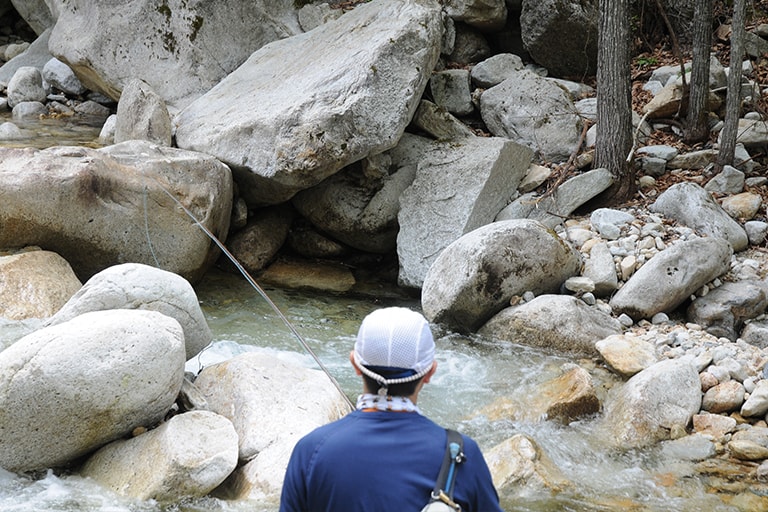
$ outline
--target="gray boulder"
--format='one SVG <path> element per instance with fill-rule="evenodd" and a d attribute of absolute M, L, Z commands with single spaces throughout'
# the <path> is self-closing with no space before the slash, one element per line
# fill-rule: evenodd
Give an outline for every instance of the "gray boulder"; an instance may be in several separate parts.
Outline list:
<path fill-rule="evenodd" d="M 105 446 L 89 457 L 80 471 L 81 475 L 93 480 L 119 494 L 142 500 L 155 500 L 163 503 L 180 501 L 185 498 L 204 496 L 221 484 L 238 465 L 238 436 L 231 422 L 223 416 L 207 411 L 192 411 L 172 417 L 157 428 L 132 438 L 115 441 Z"/>
<path fill-rule="evenodd" d="M 507 6 L 505 0 L 447 0 L 445 3 L 445 11 L 453 20 L 463 22 L 480 30 L 487 31 L 497 31 L 504 28 L 507 16 Z"/>
<path fill-rule="evenodd" d="M 229 0 L 173 4 L 151 0 L 127 0 L 120 3 L 121 15 L 116 15 L 114 5 L 102 2 L 65 2 L 57 0 L 58 18 L 51 32 L 49 46 L 51 53 L 71 67 L 84 85 L 90 90 L 97 91 L 117 101 L 121 92 L 133 78 L 142 78 L 172 107 L 182 108 L 211 88 L 240 65 L 257 49 L 270 42 L 302 33 L 298 23 L 296 6 L 291 0 L 278 0 L 271 2 Z M 131 20 L 142 22 L 125 22 L 129 12 Z"/>
<path fill-rule="evenodd" d="M 736 252 L 743 250 L 748 246 L 748 239 L 744 228 L 724 211 L 721 207 L 704 188 L 697 184 L 689 182 L 683 182 L 672 186 L 662 193 L 649 208 L 652 212 L 661 213 L 695 230 L 701 234 L 724 239 L 730 243 Z"/>
<path fill-rule="evenodd" d="M 55 58 L 51 58 L 45 65 L 42 70 L 42 75 L 44 80 L 53 87 L 69 95 L 78 95 L 83 94 L 86 90 L 69 66 Z"/>
<path fill-rule="evenodd" d="M 57 313 L 47 320 L 46 325 L 59 325 L 87 312 L 116 309 L 132 309 L 157 311 L 178 321 L 184 333 L 186 359 L 192 358 L 211 342 L 212 335 L 194 290 L 188 281 L 176 274 L 143 264 L 128 263 L 109 267 L 90 278 L 61 308 Z"/>
<path fill-rule="evenodd" d="M 83 314 L 66 323 L 44 328 L 27 335 L 0 353 L 0 429 L 3 433 L 0 449 L 0 466 L 10 471 L 21 472 L 61 466 L 131 432 L 138 426 L 151 427 L 162 419 L 174 403 L 182 384 L 185 358 L 183 331 L 176 320 L 155 311 L 111 310 Z"/>
<path fill-rule="evenodd" d="M 213 234 L 224 240 L 229 226 L 232 197 L 232 182 L 230 170 L 219 161 L 207 155 L 169 148 L 162 148 L 143 141 L 131 141 L 97 150 L 80 147 L 54 147 L 43 150 L 1 148 L 0 153 L 0 187 L 4 192 L 0 208 L 0 246 L 39 245 L 58 253 L 68 261 L 81 281 L 114 264 L 132 262 L 150 264 L 181 275 L 193 282 L 199 279 L 220 253 L 199 226 L 181 211 L 172 197 L 177 198 Z"/>
<path fill-rule="evenodd" d="M 595 344 L 608 336 L 621 334 L 622 328 L 620 323 L 602 310 L 588 305 L 576 297 L 564 295 L 551 295 L 545 294 L 519 306 L 506 308 L 494 316 L 479 329 L 478 334 L 485 337 L 541 348 L 556 352 L 593 357 L 600 355 Z"/>
<path fill-rule="evenodd" d="M 701 386 L 697 370 L 693 361 L 688 359 L 671 359 L 658 362 L 633 376 L 605 401 L 603 426 L 608 434 L 605 438 L 612 441 L 617 449 L 628 449 L 644 447 L 669 438 L 669 433 L 672 428 L 685 428 L 699 411 L 702 403 Z"/>
<path fill-rule="evenodd" d="M 143 80 L 136 79 L 129 81 L 123 90 L 117 108 L 114 138 L 114 144 L 130 140 L 146 140 L 159 145 L 166 146 L 172 146 L 172 128 L 170 116 L 164 100 Z"/>
<path fill-rule="evenodd" d="M 40 250 L 29 250 L 0 257 L 0 317 L 16 320 L 31 318 L 47 318 L 55 313 L 80 289 L 81 285 L 68 263 L 56 253 Z"/>
<path fill-rule="evenodd" d="M 636 271 L 609 302 L 615 313 L 625 313 L 636 320 L 644 318 L 649 319 L 658 312 L 670 312 L 679 306 L 701 287 L 728 271 L 733 250 L 728 242 L 720 238 L 706 237 L 680 242 L 669 247 L 652 258 Z"/>
<path fill-rule="evenodd" d="M 12 108 L 21 103 L 26 102 L 42 102 L 46 100 L 47 92 L 44 86 L 41 72 L 37 67 L 26 66 L 20 68 L 16 71 L 8 84 L 7 90 L 8 106 Z"/>
<path fill-rule="evenodd" d="M 559 85 L 528 70 L 521 70 L 498 85 L 484 91 L 480 98 L 481 117 L 491 133 L 498 137 L 505 137 L 531 148 L 544 159 L 557 162 L 566 160 L 577 148 L 582 128 L 582 122 L 568 93 Z"/>
<path fill-rule="evenodd" d="M 284 202 L 301 190 L 311 187 L 351 163 L 393 147 L 412 118 L 440 52 L 442 26 L 439 4 L 433 0 L 384 0 L 362 4 L 333 22 L 329 22 L 308 33 L 269 44 L 253 54 L 249 60 L 210 91 L 182 111 L 176 119 L 176 140 L 179 147 L 211 154 L 232 166 L 241 195 L 251 207 Z"/>
<path fill-rule="evenodd" d="M 718 337 L 725 337 L 735 342 L 746 322 L 764 313 L 768 304 L 768 283 L 757 281 L 742 280 L 734 282 L 727 282 L 693 301 L 687 309 L 687 320 L 702 326 L 709 333 Z"/>
<path fill-rule="evenodd" d="M 529 149 L 506 139 L 477 137 L 449 143 L 434 142 L 419 162 L 413 182 L 401 195 L 398 218 L 400 229 L 397 235 L 397 249 L 400 266 L 398 280 L 401 286 L 420 288 L 428 271 L 443 249 L 466 233 L 492 222 L 521 182 L 530 164 L 532 153 Z"/>
<path fill-rule="evenodd" d="M 565 2 L 558 0 L 523 0 L 520 21 L 523 44 L 535 62 L 546 68 L 551 75 L 560 77 L 589 75 L 595 73 L 597 64 L 598 20 L 598 2 L 594 0 L 574 2 Z"/>
<path fill-rule="evenodd" d="M 421 299 L 423 312 L 429 320 L 461 331 L 474 331 L 485 323 L 494 315 L 509 305 L 511 299 L 528 291 L 538 294 L 557 292 L 566 279 L 579 273 L 582 263 L 579 253 L 562 240 L 552 231 L 533 220 L 511 220 L 492 223 L 465 234 L 447 247 L 437 258 L 430 268 L 424 280 Z"/>

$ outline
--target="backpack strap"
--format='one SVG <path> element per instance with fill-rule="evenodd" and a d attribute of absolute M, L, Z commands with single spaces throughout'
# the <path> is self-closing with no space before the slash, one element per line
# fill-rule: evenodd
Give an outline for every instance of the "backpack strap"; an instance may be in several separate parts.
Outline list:
<path fill-rule="evenodd" d="M 441 469 L 432 493 L 432 500 L 439 500 L 444 501 L 457 510 L 461 510 L 459 506 L 453 502 L 453 491 L 455 480 L 457 465 L 462 463 L 465 459 L 463 451 L 463 439 L 460 433 L 455 430 L 450 429 L 446 429 L 447 436 L 446 449 Z"/>

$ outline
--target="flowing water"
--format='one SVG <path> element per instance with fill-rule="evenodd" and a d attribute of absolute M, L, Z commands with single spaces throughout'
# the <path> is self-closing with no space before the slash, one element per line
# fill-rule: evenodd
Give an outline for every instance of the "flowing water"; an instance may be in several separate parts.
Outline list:
<path fill-rule="evenodd" d="M 425 414 L 445 426 L 457 428 L 476 439 L 484 451 L 520 432 L 535 439 L 542 451 L 560 471 L 565 482 L 556 492 L 532 486 L 514 486 L 500 495 L 506 511 L 604 511 L 621 510 L 654 511 L 738 511 L 710 492 L 705 481 L 693 471 L 693 464 L 661 457 L 657 449 L 619 453 L 608 451 L 593 418 L 566 425 L 524 416 L 526 403 L 541 384 L 561 374 L 563 365 L 574 362 L 570 359 L 529 349 L 520 345 L 466 337 L 451 333 L 441 333 L 437 340 L 438 372 L 420 396 L 419 406 Z M 186 365 L 193 371 L 246 350 L 262 350 L 309 367 L 317 367 L 272 309 L 241 276 L 213 271 L 195 288 L 214 336 L 214 345 Z M 360 382 L 349 366 L 348 357 L 359 323 L 368 312 L 387 305 L 404 305 L 418 310 L 418 301 L 395 293 L 354 297 L 266 288 L 268 294 L 307 341 L 352 400 L 360 391 Z M 120 497 L 83 478 L 63 473 L 48 473 L 24 477 L 0 471 L 0 511 L 111 512 L 276 511 L 276 505 L 243 501 L 228 502 L 211 497 L 163 507 L 151 501 L 141 502 Z M 0 349 L 39 326 L 39 321 L 0 323 Z M 71 131 L 52 136 L 62 144 L 90 145 L 99 133 L 92 126 L 86 137 L 72 137 Z M 500 419 L 486 412 L 510 405 L 524 414 Z M 38 141 L 27 146 L 45 147 L 51 143 Z M 601 370 L 584 361 L 580 362 L 599 374 Z"/>

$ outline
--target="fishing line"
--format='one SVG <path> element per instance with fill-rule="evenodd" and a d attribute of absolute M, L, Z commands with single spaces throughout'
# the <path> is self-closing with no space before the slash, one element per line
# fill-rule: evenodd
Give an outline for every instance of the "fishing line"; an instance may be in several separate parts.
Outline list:
<path fill-rule="evenodd" d="M 194 214 L 187 209 L 181 202 L 162 186 L 158 184 L 161 190 L 173 200 L 197 225 L 219 248 L 235 266 L 248 282 L 261 296 L 269 305 L 280 318 L 303 347 L 310 355 L 321 369 L 327 376 L 349 406 L 352 411 L 355 407 L 334 377 L 306 341 L 258 283 L 254 280 L 246 270 L 217 237 L 196 218 Z"/>

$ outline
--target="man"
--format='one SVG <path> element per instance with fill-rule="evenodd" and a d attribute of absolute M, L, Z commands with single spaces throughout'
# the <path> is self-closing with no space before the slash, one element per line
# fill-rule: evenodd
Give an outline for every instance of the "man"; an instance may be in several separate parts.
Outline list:
<path fill-rule="evenodd" d="M 435 373 L 437 365 L 434 359 L 435 345 L 428 323 L 421 314 L 399 307 L 375 310 L 362 321 L 350 359 L 356 373 L 362 377 L 364 393 L 358 398 L 356 410 L 341 419 L 318 428 L 300 440 L 293 450 L 285 476 L 280 505 L 280 512 L 418 512 L 428 503 L 446 451 L 446 430 L 422 415 L 417 406 L 419 392 Z M 462 512 L 501 512 L 498 497 L 485 461 L 476 441 L 462 435 L 465 461 L 457 466 L 453 500 L 462 506 Z"/>

